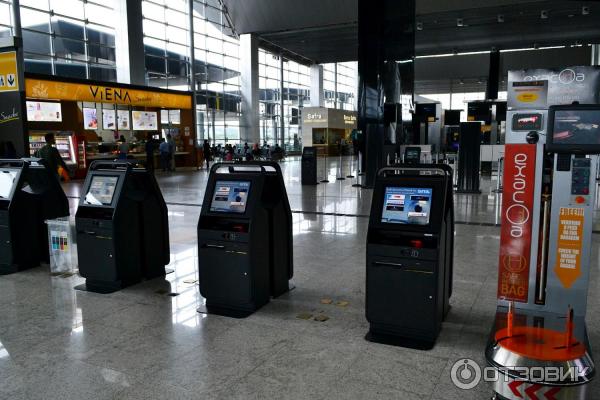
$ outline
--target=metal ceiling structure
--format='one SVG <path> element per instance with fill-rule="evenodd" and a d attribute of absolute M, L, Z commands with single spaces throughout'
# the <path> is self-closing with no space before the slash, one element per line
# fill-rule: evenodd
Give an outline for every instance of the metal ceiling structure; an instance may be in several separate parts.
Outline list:
<path fill-rule="evenodd" d="M 569 45 L 579 43 L 600 43 L 600 1 L 550 0 L 485 0 L 417 0 L 416 25 L 416 55 L 425 55 L 480 51 L 495 48 L 502 49 Z M 253 33 L 259 35 L 261 47 L 278 52 L 283 52 L 286 57 L 305 63 L 319 63 L 356 61 L 358 52 L 357 0 L 222 0 L 238 34 Z"/>

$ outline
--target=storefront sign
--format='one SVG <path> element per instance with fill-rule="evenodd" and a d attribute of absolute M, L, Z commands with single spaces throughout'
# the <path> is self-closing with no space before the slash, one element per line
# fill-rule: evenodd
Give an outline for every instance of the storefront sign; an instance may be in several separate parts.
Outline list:
<path fill-rule="evenodd" d="M 523 302 L 527 302 L 530 266 L 530 250 L 531 246 L 536 156 L 536 145 L 522 144 L 506 144 L 505 149 L 505 164 L 503 180 L 504 193 L 502 203 L 502 223 L 501 227 L 499 267 L 498 298 L 504 300 Z"/>
<path fill-rule="evenodd" d="M 525 82 L 510 82 L 508 87 L 507 100 L 507 105 L 509 108 L 522 109 L 526 108 L 533 109 L 547 108 L 548 88 L 548 81 L 527 81 Z"/>
<path fill-rule="evenodd" d="M 583 240 L 584 212 L 584 208 L 563 208 L 560 209 L 559 219 L 557 249 L 557 260 L 554 270 L 563 287 L 569 289 L 581 275 L 581 256 Z"/>
<path fill-rule="evenodd" d="M 18 91 L 17 57 L 16 55 L 16 51 L 9 51 L 0 53 L 0 92 Z"/>
<path fill-rule="evenodd" d="M 101 86 L 89 84 L 71 83 L 27 78 L 25 83 L 26 95 L 28 98 L 107 103 L 114 104 L 119 104 L 143 107 L 157 107 L 183 109 L 192 109 L 192 100 L 190 95 L 186 94 L 181 94 L 158 92 L 120 87 Z"/>
<path fill-rule="evenodd" d="M 357 121 L 357 119 L 356 115 L 343 115 L 345 124 L 351 125 L 355 125 Z"/>
<path fill-rule="evenodd" d="M 571 104 L 576 101 L 582 104 L 596 104 L 600 103 L 600 67 L 596 66 L 575 66 L 558 69 L 540 69 L 509 71 L 508 76 L 508 87 L 510 88 L 513 82 L 523 82 L 548 81 L 548 90 L 547 105 L 564 105 Z"/>

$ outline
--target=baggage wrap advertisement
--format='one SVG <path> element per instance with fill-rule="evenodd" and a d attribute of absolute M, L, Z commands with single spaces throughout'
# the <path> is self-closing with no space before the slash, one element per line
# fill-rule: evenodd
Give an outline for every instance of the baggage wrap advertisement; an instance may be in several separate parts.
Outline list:
<path fill-rule="evenodd" d="M 505 148 L 505 163 L 503 181 L 504 189 L 502 203 L 502 213 L 499 266 L 498 298 L 502 300 L 522 302 L 528 302 L 528 292 L 532 235 L 535 177 L 536 151 L 536 145 L 524 144 L 507 144 Z"/>

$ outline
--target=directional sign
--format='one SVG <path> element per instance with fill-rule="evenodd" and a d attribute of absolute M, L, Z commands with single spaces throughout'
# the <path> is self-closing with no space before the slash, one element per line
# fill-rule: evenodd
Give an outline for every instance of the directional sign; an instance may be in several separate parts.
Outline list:
<path fill-rule="evenodd" d="M 584 208 L 567 208 L 563 207 L 560 209 L 559 222 L 559 235 L 557 243 L 557 261 L 554 270 L 558 278 L 564 287 L 568 289 L 578 280 L 582 273 L 581 266 L 582 240 L 584 220 Z"/>
<path fill-rule="evenodd" d="M 0 92 L 18 91 L 17 59 L 15 51 L 6 52 L 0 53 Z"/>

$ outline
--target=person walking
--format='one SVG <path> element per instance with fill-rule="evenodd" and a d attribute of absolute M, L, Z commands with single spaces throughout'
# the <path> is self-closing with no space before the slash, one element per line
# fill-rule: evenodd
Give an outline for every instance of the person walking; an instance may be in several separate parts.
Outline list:
<path fill-rule="evenodd" d="M 205 139 L 203 145 L 203 152 L 207 170 L 210 168 L 209 163 L 211 160 L 211 148 L 208 140 Z"/>
<path fill-rule="evenodd" d="M 45 136 L 45 140 L 46 144 L 41 148 L 35 152 L 35 156 L 44 160 L 51 171 L 59 178 L 59 166 L 67 173 L 68 169 L 65 162 L 56 148 L 54 147 L 55 143 L 55 139 L 54 134 L 48 132 Z"/>

